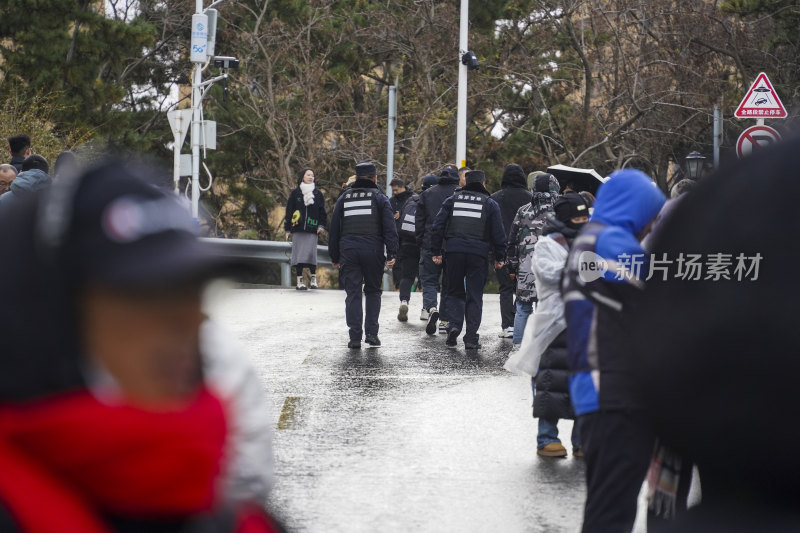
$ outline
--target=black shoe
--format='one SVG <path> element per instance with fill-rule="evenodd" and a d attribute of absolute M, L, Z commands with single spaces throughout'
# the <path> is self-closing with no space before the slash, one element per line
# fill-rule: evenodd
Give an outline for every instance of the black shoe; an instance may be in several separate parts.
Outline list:
<path fill-rule="evenodd" d="M 360 349 L 361 347 L 361 342 L 358 340 L 350 340 L 348 344 L 348 348 L 353 349 Z"/>
<path fill-rule="evenodd" d="M 481 348 L 483 346 L 479 343 L 469 343 L 465 342 L 465 349 L 470 350 L 476 350 Z"/>
<path fill-rule="evenodd" d="M 446 346 L 453 347 L 457 346 L 457 340 L 460 332 L 454 329 L 452 329 L 447 332 Z"/>
<path fill-rule="evenodd" d="M 439 313 L 436 308 L 432 308 L 428 321 L 426 328 L 426 333 L 429 335 L 433 335 L 437 333 L 437 324 L 439 317 Z"/>
<path fill-rule="evenodd" d="M 379 339 L 377 335 L 366 335 L 365 338 L 365 342 L 371 346 L 379 346 L 381 345 L 381 341 Z"/>

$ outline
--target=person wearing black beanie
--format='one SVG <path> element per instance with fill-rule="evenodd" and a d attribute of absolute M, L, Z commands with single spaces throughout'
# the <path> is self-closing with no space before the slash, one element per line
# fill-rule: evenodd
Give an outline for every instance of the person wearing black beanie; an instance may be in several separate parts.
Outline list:
<path fill-rule="evenodd" d="M 521 165 L 510 163 L 504 169 L 501 182 L 501 190 L 494 193 L 491 197 L 500 207 L 503 226 L 506 233 L 506 240 L 509 241 L 512 223 L 519 209 L 523 206 L 531 202 L 532 195 L 527 186 L 527 177 Z M 499 283 L 501 315 L 501 331 L 499 336 L 503 338 L 513 338 L 515 309 L 514 296 L 516 288 L 516 284 L 507 265 L 495 272 Z"/>

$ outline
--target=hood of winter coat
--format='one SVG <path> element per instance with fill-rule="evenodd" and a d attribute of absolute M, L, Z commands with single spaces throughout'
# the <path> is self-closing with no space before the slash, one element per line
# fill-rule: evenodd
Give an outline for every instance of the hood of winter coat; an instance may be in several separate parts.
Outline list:
<path fill-rule="evenodd" d="M 526 189 L 528 188 L 526 175 L 522 167 L 517 164 L 508 164 L 504 169 L 501 182 L 501 188 L 521 188 Z"/>
<path fill-rule="evenodd" d="M 631 169 L 625 169 L 613 173 L 608 181 L 600 187 L 591 220 L 621 229 L 636 237 L 658 213 L 665 202 L 665 196 L 647 175 L 640 171 Z"/>
<path fill-rule="evenodd" d="M 10 186 L 10 190 L 19 195 L 29 194 L 45 188 L 50 185 L 52 180 L 50 176 L 43 171 L 38 169 L 32 169 L 19 173 Z"/>

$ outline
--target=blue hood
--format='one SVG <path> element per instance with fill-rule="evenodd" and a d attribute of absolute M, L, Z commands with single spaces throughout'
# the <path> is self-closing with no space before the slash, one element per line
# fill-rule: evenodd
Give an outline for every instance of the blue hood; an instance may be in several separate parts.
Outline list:
<path fill-rule="evenodd" d="M 19 173 L 11 184 L 10 189 L 14 194 L 21 195 L 29 194 L 47 187 L 51 184 L 51 177 L 41 170 L 37 169 L 32 169 Z"/>
<path fill-rule="evenodd" d="M 639 170 L 626 169 L 614 172 L 608 181 L 600 187 L 594 207 L 594 212 L 591 219 L 611 227 L 618 227 L 634 236 L 638 235 L 659 212 L 666 200 L 664 195 L 647 175 Z"/>

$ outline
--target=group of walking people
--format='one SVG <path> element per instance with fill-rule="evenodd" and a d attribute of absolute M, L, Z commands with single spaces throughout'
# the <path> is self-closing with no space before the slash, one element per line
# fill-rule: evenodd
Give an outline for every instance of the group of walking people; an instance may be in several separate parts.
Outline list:
<path fill-rule="evenodd" d="M 655 530 L 686 508 L 694 458 L 674 451 L 668 439 L 658 441 L 641 385 L 641 368 L 637 366 L 637 349 L 628 330 L 642 319 L 636 316 L 648 267 L 642 242 L 655 226 L 660 231 L 680 200 L 667 200 L 650 177 L 637 170 L 617 170 L 599 189 L 598 194 L 567 189 L 551 174 L 537 171 L 526 176 L 520 165 L 506 165 L 499 192 L 489 194 L 484 172 L 446 165 L 437 175 L 424 176 L 422 192 L 415 193 L 399 180 L 392 181 L 393 198 L 383 195 L 377 184 L 377 168 L 370 162 L 356 166 L 356 177 L 337 201 L 330 225 L 329 251 L 345 290 L 350 348 L 360 348 L 363 334 L 368 345 L 379 346 L 380 282 L 384 269 L 393 269 L 400 292 L 399 321 L 408 321 L 412 285 L 418 282 L 423 290 L 420 320 L 426 321 L 426 334 L 445 333 L 445 344 L 455 347 L 462 332 L 465 349 L 479 349 L 483 291 L 491 264 L 500 282 L 502 323 L 500 337 L 512 337 L 513 349 L 505 368 L 531 376 L 534 417 L 538 419 L 537 454 L 546 457 L 563 457 L 569 454 L 559 438 L 558 420 L 574 419 L 571 441 L 573 454 L 586 462 L 587 493 L 583 525 L 583 532 L 631 531 L 636 514 L 637 498 L 646 476 L 649 481 L 650 525 Z M 586 255 L 604 260 L 610 267 L 594 277 L 585 271 Z M 623 258 L 645 257 L 645 264 L 634 270 Z M 680 182 L 672 194 L 688 191 L 693 182 Z M 362 311 L 362 290 L 366 298 L 366 315 Z"/>

